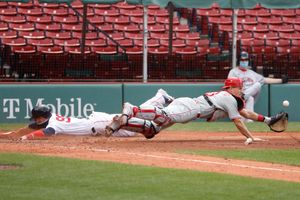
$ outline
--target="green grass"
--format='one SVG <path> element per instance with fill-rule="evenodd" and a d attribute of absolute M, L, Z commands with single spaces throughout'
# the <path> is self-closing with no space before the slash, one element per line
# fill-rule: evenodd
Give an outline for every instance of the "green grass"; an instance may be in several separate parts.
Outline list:
<path fill-rule="evenodd" d="M 22 168 L 15 170 L 0 170 L 0 189 L 1 199 L 10 200 L 22 200 L 26 199 L 31 200 L 58 200 L 78 200 L 86 199 L 91 200 L 102 199 L 106 200 L 127 199 L 133 200 L 137 199 L 141 200 L 145 199 L 154 200 L 190 200 L 200 199 L 211 200 L 234 200 L 273 199 L 271 200 L 281 199 L 294 200 L 299 199 L 300 193 L 300 184 L 290 182 L 250 178 L 212 173 L 207 173 L 188 170 L 165 169 L 152 167 L 146 167 L 95 161 L 36 156 L 21 154 L 0 154 L 0 164 L 15 164 L 22 165 Z"/>
<path fill-rule="evenodd" d="M 223 150 L 180 150 L 176 151 L 179 153 L 188 154 L 198 155 L 213 156 L 218 157 L 229 158 L 245 160 L 250 160 L 267 162 L 274 163 L 278 163 L 292 165 L 300 166 L 300 149 L 290 149 L 286 150 L 274 149 L 250 149 L 236 150 L 238 149 L 232 150 L 227 150 L 221 149 Z"/>
<path fill-rule="evenodd" d="M 236 132 L 238 131 L 235 126 L 232 122 L 189 122 L 191 123 L 183 124 L 176 124 L 169 128 L 168 129 L 168 130 L 181 131 L 191 131 L 212 132 Z M 255 132 L 270 132 L 270 130 L 268 126 L 264 123 L 256 122 L 252 123 L 246 123 L 246 125 L 249 129 L 250 131 Z M 300 128 L 300 122 L 289 122 L 289 125 L 287 131 L 290 132 L 299 132 Z"/>

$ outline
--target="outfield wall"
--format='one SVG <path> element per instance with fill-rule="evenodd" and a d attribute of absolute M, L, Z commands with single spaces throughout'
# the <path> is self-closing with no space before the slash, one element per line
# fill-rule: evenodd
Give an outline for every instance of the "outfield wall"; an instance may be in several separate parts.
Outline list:
<path fill-rule="evenodd" d="M 54 112 L 64 115 L 76 117 L 85 117 L 89 115 L 92 110 L 113 113 L 121 112 L 122 102 L 127 101 L 137 105 L 142 103 L 153 96 L 159 88 L 163 88 L 171 95 L 175 97 L 196 97 L 206 92 L 213 91 L 218 91 L 222 87 L 222 83 L 198 84 L 141 84 L 128 83 L 124 84 L 0 84 L 1 102 L 1 110 L 0 123 L 4 123 L 27 122 L 30 117 L 30 111 L 32 107 L 39 103 L 46 104 L 52 108 Z M 300 115 L 299 117 L 300 108 L 297 104 L 300 100 L 300 95 L 298 91 L 300 90 L 300 84 L 286 84 L 282 85 L 265 85 L 262 90 L 261 94 L 255 108 L 256 111 L 266 115 L 270 114 L 274 114 L 282 110 L 289 112 L 291 121 L 300 121 Z M 282 101 L 286 99 L 290 101 L 290 107 L 286 108 L 282 107 Z"/>

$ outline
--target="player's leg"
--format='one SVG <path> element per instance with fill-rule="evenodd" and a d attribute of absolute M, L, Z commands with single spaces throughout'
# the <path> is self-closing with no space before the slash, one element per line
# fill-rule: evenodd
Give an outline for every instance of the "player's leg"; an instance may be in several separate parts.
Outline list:
<path fill-rule="evenodd" d="M 162 108 L 166 106 L 171 103 L 174 99 L 174 97 L 170 96 L 165 90 L 161 89 L 159 89 L 154 97 L 153 97 L 142 104 L 139 106 L 144 106 L 151 105 L 157 107 Z"/>
<path fill-rule="evenodd" d="M 261 83 L 257 82 L 255 83 L 250 87 L 243 91 L 245 100 L 246 100 L 251 96 L 253 97 L 258 95 L 260 92 L 262 86 Z"/>
<path fill-rule="evenodd" d="M 152 138 L 160 131 L 162 127 L 157 125 L 157 124 L 152 121 L 148 120 L 141 119 L 133 117 L 129 119 L 126 124 L 121 126 L 121 130 L 120 128 L 117 132 L 112 133 L 115 137 L 115 133 L 122 131 L 123 129 L 131 132 L 135 132 L 143 134 L 147 139 L 151 139 Z"/>
<path fill-rule="evenodd" d="M 105 132 L 106 130 L 105 136 L 109 136 L 114 132 L 120 129 L 120 127 L 125 125 L 127 124 L 129 119 L 133 117 L 138 118 L 145 120 L 153 121 L 157 124 L 161 125 L 169 122 L 170 120 L 167 116 L 165 112 L 161 109 L 157 107 L 149 105 L 145 105 L 138 107 L 133 105 L 129 103 L 124 103 L 123 108 L 122 114 L 123 115 L 114 117 L 112 122 L 107 126 Z"/>

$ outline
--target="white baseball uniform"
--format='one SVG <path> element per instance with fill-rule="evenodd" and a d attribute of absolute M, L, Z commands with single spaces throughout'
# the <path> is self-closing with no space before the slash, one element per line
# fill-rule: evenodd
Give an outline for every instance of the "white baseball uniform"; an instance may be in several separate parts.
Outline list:
<path fill-rule="evenodd" d="M 104 130 L 107 125 L 111 122 L 113 118 L 116 114 L 109 114 L 101 112 L 94 112 L 87 118 L 82 118 L 66 117 L 53 113 L 49 120 L 48 124 L 45 129 L 50 128 L 51 128 L 55 130 L 55 134 L 78 135 L 91 135 L 97 131 L 97 132 L 102 133 L 104 134 Z M 123 130 L 119 130 L 121 131 L 115 132 L 114 136 L 118 136 L 122 137 L 131 136 L 135 135 L 135 133 L 129 131 Z"/>
<path fill-rule="evenodd" d="M 226 91 L 220 91 L 218 92 L 214 92 L 206 93 L 206 95 L 212 104 L 212 105 L 205 99 L 203 95 L 196 98 L 189 98 L 187 97 L 175 99 L 170 105 L 162 109 L 171 120 L 171 123 L 184 123 L 188 122 L 197 118 L 205 118 L 209 121 L 215 120 L 228 116 L 230 119 L 241 118 L 240 114 L 239 114 L 237 102 L 235 98 L 231 94 Z M 222 114 L 219 113 L 215 116 L 215 112 L 220 110 Z"/>
<path fill-rule="evenodd" d="M 231 69 L 228 75 L 228 78 L 233 77 L 237 77 L 242 79 L 243 81 L 243 90 L 244 96 L 246 103 L 246 109 L 253 111 L 254 111 L 254 104 L 258 97 L 262 86 L 265 82 L 265 78 L 261 75 L 257 73 L 250 69 L 241 69 L 238 67 Z"/>

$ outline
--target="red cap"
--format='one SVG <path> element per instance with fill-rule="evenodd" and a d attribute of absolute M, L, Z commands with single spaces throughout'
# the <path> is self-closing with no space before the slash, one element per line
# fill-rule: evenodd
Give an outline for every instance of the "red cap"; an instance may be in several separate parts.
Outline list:
<path fill-rule="evenodd" d="M 243 87 L 243 83 L 242 79 L 235 77 L 232 77 L 228 78 L 225 80 L 223 88 L 225 89 L 231 87 L 238 87 L 242 88 Z"/>

